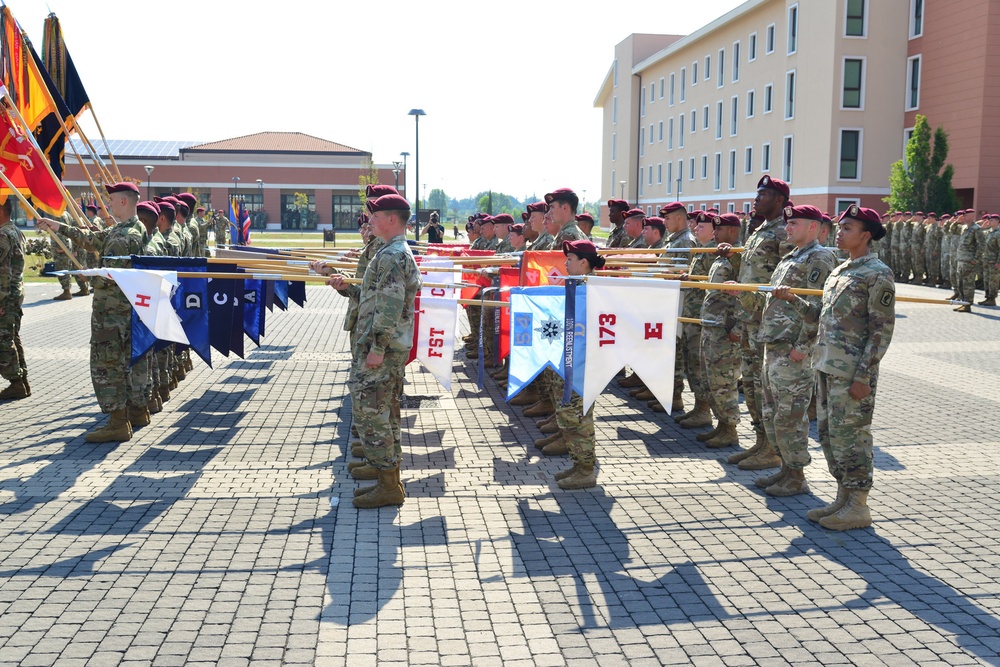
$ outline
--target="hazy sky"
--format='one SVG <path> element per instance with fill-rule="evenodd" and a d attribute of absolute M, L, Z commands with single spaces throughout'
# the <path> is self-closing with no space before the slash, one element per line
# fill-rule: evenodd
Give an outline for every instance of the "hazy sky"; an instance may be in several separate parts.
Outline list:
<path fill-rule="evenodd" d="M 566 186 L 595 200 L 600 184 L 601 114 L 592 104 L 613 58 L 613 46 L 633 32 L 688 34 L 742 3 L 738 0 L 701 0 L 697 2 L 626 0 L 595 4 L 548 0 L 489 3 L 436 0 L 374 3 L 308 0 L 255 1 L 187 0 L 122 2 L 105 0 L 6 0 L 9 7 L 40 52 L 44 19 L 50 9 L 58 15 L 70 50 L 108 139 L 165 139 L 211 141 L 264 131 L 298 131 L 372 152 L 375 162 L 389 163 L 408 150 L 411 189 L 414 185 L 414 120 L 406 112 L 420 107 L 428 114 L 420 120 L 420 179 L 429 189 L 443 188 L 450 197 L 465 197 L 490 188 L 520 197 Z M 83 128 L 92 139 L 97 133 L 86 121 Z"/>

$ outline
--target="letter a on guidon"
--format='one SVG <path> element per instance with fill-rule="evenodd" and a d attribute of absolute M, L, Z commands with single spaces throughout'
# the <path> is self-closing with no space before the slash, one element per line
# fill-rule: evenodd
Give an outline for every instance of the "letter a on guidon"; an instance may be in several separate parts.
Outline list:
<path fill-rule="evenodd" d="M 676 281 L 630 279 L 590 276 L 587 283 L 586 371 L 583 396 L 583 409 L 587 411 L 618 371 L 627 365 L 632 367 L 660 403 L 669 404 L 673 394 L 676 335 L 678 324 L 677 317 L 680 299 L 680 284 Z"/>

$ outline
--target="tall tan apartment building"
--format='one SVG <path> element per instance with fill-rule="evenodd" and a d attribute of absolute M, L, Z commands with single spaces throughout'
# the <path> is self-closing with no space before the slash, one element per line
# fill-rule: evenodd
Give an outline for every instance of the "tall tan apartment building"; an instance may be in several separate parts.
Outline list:
<path fill-rule="evenodd" d="M 616 46 L 614 59 L 594 102 L 603 112 L 602 199 L 623 197 L 651 213 L 668 201 L 681 200 L 691 209 L 750 210 L 759 178 L 766 172 L 789 182 L 796 204 L 811 204 L 834 214 L 855 203 L 881 210 L 888 194 L 890 165 L 901 158 L 917 112 L 928 116 L 932 128 L 942 124 L 950 134 L 955 186 L 965 205 L 1000 211 L 1000 189 L 987 187 L 1000 171 L 1000 66 L 1000 53 L 986 52 L 990 27 L 1000 28 L 1000 3 L 989 0 L 750 0 L 688 36 L 632 34 Z"/>

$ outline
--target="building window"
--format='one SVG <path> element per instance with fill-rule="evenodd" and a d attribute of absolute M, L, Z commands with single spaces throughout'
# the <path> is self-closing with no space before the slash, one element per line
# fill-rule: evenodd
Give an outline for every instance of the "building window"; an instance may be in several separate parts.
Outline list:
<path fill-rule="evenodd" d="M 654 141 L 654 128 L 653 124 L 650 124 L 649 129 L 649 144 L 652 145 Z"/>
<path fill-rule="evenodd" d="M 752 118 L 755 114 L 755 90 L 751 90 L 747 92 L 747 109 L 746 114 L 747 118 Z"/>
<path fill-rule="evenodd" d="M 612 161 L 616 160 L 616 133 L 612 133 L 611 148 L 611 159 Z"/>
<path fill-rule="evenodd" d="M 644 157 L 645 153 L 645 128 L 640 128 L 640 136 L 639 140 L 640 148 L 640 157 Z"/>
<path fill-rule="evenodd" d="M 708 155 L 702 155 L 702 159 L 701 178 L 703 180 L 707 178 L 708 170 Z"/>
<path fill-rule="evenodd" d="M 838 216 L 845 211 L 852 205 L 861 205 L 861 200 L 856 198 L 844 199 L 838 198 L 835 200 L 836 214 Z"/>
<path fill-rule="evenodd" d="M 696 132 L 697 128 L 697 110 L 693 109 L 690 113 L 691 113 L 691 120 L 690 131 L 692 134 Z"/>
<path fill-rule="evenodd" d="M 703 129 L 708 130 L 710 125 L 710 121 L 709 106 L 704 104 L 703 111 Z"/>
<path fill-rule="evenodd" d="M 752 62 L 756 60 L 757 54 L 757 33 L 755 32 L 750 34 L 748 41 L 748 62 Z"/>
<path fill-rule="evenodd" d="M 865 19 L 867 4 L 864 0 L 847 0 L 846 7 L 846 15 L 845 36 L 854 37 L 866 37 L 866 23 Z"/>
<path fill-rule="evenodd" d="M 616 176 L 616 170 L 613 169 L 611 172 L 611 186 L 610 191 L 613 193 L 618 191 L 621 186 L 617 183 Z M 623 195 L 623 188 L 622 193 Z"/>
<path fill-rule="evenodd" d="M 908 166 L 907 157 L 907 147 L 909 142 L 913 135 L 915 128 L 910 128 L 904 129 L 902 153 L 903 157 L 904 168 Z"/>
<path fill-rule="evenodd" d="M 657 166 L 657 184 L 662 184 L 662 163 L 658 163 Z"/>
<path fill-rule="evenodd" d="M 653 184 L 653 166 L 649 164 L 648 169 L 648 184 L 651 185 Z"/>
<path fill-rule="evenodd" d="M 679 99 L 682 104 L 686 101 L 686 68 L 681 68 L 680 73 L 680 78 Z"/>
<path fill-rule="evenodd" d="M 333 227 L 339 229 L 356 229 L 355 223 L 358 215 L 364 208 L 357 194 L 351 195 L 335 195 L 333 197 Z"/>
<path fill-rule="evenodd" d="M 907 86 L 906 111 L 918 109 L 919 105 L 921 56 L 917 55 L 908 59 L 907 64 Z"/>
<path fill-rule="evenodd" d="M 683 171 L 684 163 L 683 159 L 678 161 L 677 166 L 677 194 L 679 197 L 682 191 Z"/>
<path fill-rule="evenodd" d="M 650 96 L 649 100 L 651 104 L 655 102 L 655 85 L 651 84 L 649 89 L 650 91 Z M 662 83 L 662 79 L 661 77 L 661 81 Z"/>
<path fill-rule="evenodd" d="M 716 134 L 716 139 L 721 139 L 723 131 L 722 129 L 724 116 L 723 102 L 719 101 L 717 104 Z"/>
<path fill-rule="evenodd" d="M 640 116 L 643 117 L 646 115 L 645 92 L 645 87 L 642 87 L 641 91 L 640 100 Z"/>
<path fill-rule="evenodd" d="M 617 100 L 617 95 L 613 96 L 612 111 L 612 121 L 613 125 L 617 123 L 617 113 L 618 109 Z"/>
<path fill-rule="evenodd" d="M 618 86 L 618 61 L 619 60 L 615 59 L 613 65 L 613 86 L 616 87 Z"/>
<path fill-rule="evenodd" d="M 761 155 L 762 159 L 761 165 L 762 173 L 766 173 L 770 171 L 771 161 L 771 145 L 769 142 L 762 144 L 762 151 Z"/>
<path fill-rule="evenodd" d="M 718 66 L 717 87 L 721 88 L 724 84 L 725 74 L 725 50 L 720 48 L 718 55 Z"/>
<path fill-rule="evenodd" d="M 788 8 L 788 27 L 787 54 L 790 55 L 797 53 L 798 21 L 798 3 Z"/>
<path fill-rule="evenodd" d="M 302 211 L 296 202 L 295 193 L 291 192 L 280 194 L 281 220 L 281 229 L 315 229 L 317 220 L 315 210 L 315 191 L 306 191 L 308 202 L 306 211 Z M 355 197 L 351 200 L 357 202 L 356 206 L 360 209 L 360 199 Z M 349 221 L 345 226 L 350 226 Z"/>
<path fill-rule="evenodd" d="M 711 55 L 706 55 L 704 63 L 704 72 L 706 81 L 710 79 L 711 75 Z"/>
<path fill-rule="evenodd" d="M 670 82 L 669 87 L 669 105 L 672 106 L 675 104 L 675 74 L 671 72 L 669 79 Z"/>
<path fill-rule="evenodd" d="M 667 132 L 667 150 L 673 150 L 674 144 L 674 118 L 668 119 Z"/>
<path fill-rule="evenodd" d="M 688 169 L 689 173 L 688 178 L 693 181 L 695 178 L 695 158 L 691 157 L 689 160 L 689 167 Z"/>
<path fill-rule="evenodd" d="M 639 174 L 638 185 L 638 195 L 641 196 L 644 194 L 644 180 L 642 177 L 642 170 Z"/>
<path fill-rule="evenodd" d="M 692 63 L 691 85 L 693 86 L 697 85 L 698 81 L 698 64 L 700 64 L 696 61 Z"/>
<path fill-rule="evenodd" d="M 714 190 L 719 191 L 721 188 L 721 171 L 722 155 L 720 152 L 716 152 L 714 158 Z"/>
<path fill-rule="evenodd" d="M 664 124 L 662 120 L 658 122 L 658 141 L 662 142 L 664 137 Z"/>
<path fill-rule="evenodd" d="M 669 195 L 673 190 L 672 188 L 673 184 L 672 171 L 673 163 L 668 161 L 667 166 L 667 176 L 666 191 Z"/>
<path fill-rule="evenodd" d="M 846 58 L 844 64 L 842 102 L 842 108 L 847 109 L 863 109 L 863 85 L 864 63 L 863 59 L 851 58 Z"/>
<path fill-rule="evenodd" d="M 793 151 L 793 137 L 789 135 L 784 137 L 783 146 L 782 180 L 791 183 L 792 179 Z"/>
<path fill-rule="evenodd" d="M 734 149 L 730 151 L 729 158 L 728 188 L 733 191 L 736 186 L 736 175 L 737 151 Z"/>
<path fill-rule="evenodd" d="M 840 145 L 839 180 L 860 180 L 861 176 L 861 130 L 857 129 L 841 130 Z"/>
<path fill-rule="evenodd" d="M 731 99 L 731 113 L 730 136 L 737 136 L 738 105 L 739 97 L 734 95 Z"/>
<path fill-rule="evenodd" d="M 764 92 L 764 107 L 763 112 L 766 114 L 771 112 L 773 108 L 773 84 L 766 84 Z"/>
<path fill-rule="evenodd" d="M 795 94 L 795 69 L 786 73 L 786 86 L 785 109 L 785 119 L 789 120 L 794 118 Z"/>
<path fill-rule="evenodd" d="M 766 38 L 765 53 L 770 54 L 774 52 L 775 48 L 775 24 L 772 23 L 767 27 L 766 32 Z"/>
<path fill-rule="evenodd" d="M 910 10 L 909 33 L 910 38 L 921 37 L 923 30 L 923 0 L 910 0 L 911 6 Z"/>
<path fill-rule="evenodd" d="M 753 146 L 749 146 L 745 148 L 745 155 L 744 174 L 751 174 L 753 170 Z"/>
<path fill-rule="evenodd" d="M 664 98 L 664 79 L 662 76 L 660 79 L 660 93 L 659 98 L 662 99 Z"/>
<path fill-rule="evenodd" d="M 679 120 L 678 148 L 684 148 L 685 144 L 685 115 L 680 113 Z"/>
<path fill-rule="evenodd" d="M 740 75 L 740 49 L 741 45 L 739 41 L 733 43 L 732 73 L 732 82 L 735 83 L 739 81 Z"/>

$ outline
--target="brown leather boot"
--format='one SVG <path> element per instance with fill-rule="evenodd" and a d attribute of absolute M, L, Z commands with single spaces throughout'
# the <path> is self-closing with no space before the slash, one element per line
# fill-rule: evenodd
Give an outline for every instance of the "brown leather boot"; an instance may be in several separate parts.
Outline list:
<path fill-rule="evenodd" d="M 111 413 L 110 417 L 106 425 L 100 428 L 96 428 L 86 434 L 85 440 L 92 443 L 115 442 L 124 442 L 130 440 L 133 434 L 126 409 L 122 409 Z"/>
<path fill-rule="evenodd" d="M 647 406 L 650 408 L 652 412 L 659 413 L 666 413 L 666 410 L 661 403 L 657 400 L 651 400 L 647 402 Z"/>
<path fill-rule="evenodd" d="M 151 421 L 149 409 L 144 405 L 140 407 L 129 405 L 127 409 L 128 419 L 133 430 L 133 431 L 143 427 L 149 425 Z"/>
<path fill-rule="evenodd" d="M 756 431 L 756 443 L 748 449 L 731 455 L 727 459 L 727 463 L 738 463 L 756 454 L 766 442 L 766 435 L 761 431 Z"/>
<path fill-rule="evenodd" d="M 90 295 L 90 289 L 88 283 L 83 283 L 85 284 L 79 285 L 78 291 L 73 293 L 72 296 L 86 296 Z"/>
<path fill-rule="evenodd" d="M 760 477 L 754 480 L 754 484 L 759 488 L 765 489 L 783 479 L 790 469 L 786 466 L 782 465 L 778 472 L 771 475 Z"/>
<path fill-rule="evenodd" d="M 543 449 L 547 446 L 563 438 L 561 432 L 558 432 L 537 440 L 536 440 L 534 444 L 536 448 Z"/>
<path fill-rule="evenodd" d="M 157 390 L 162 404 L 170 400 L 170 389 L 169 385 L 160 385 Z"/>
<path fill-rule="evenodd" d="M 563 456 L 569 454 L 569 449 L 564 437 L 560 432 L 558 439 L 545 446 L 541 451 L 544 456 Z"/>
<path fill-rule="evenodd" d="M 596 487 L 596 473 L 594 465 L 578 464 L 575 472 L 557 482 L 559 487 L 565 490 L 574 490 Z"/>
<path fill-rule="evenodd" d="M 764 444 L 758 452 L 752 456 L 739 462 L 738 467 L 743 470 L 760 470 L 777 467 L 783 464 L 776 450 L 767 439 L 765 434 L 764 440 Z"/>
<path fill-rule="evenodd" d="M 777 497 L 785 497 L 807 493 L 810 491 L 802 469 L 788 469 L 787 474 L 774 484 L 765 488 L 765 493 L 770 496 Z"/>
<path fill-rule="evenodd" d="M 970 303 L 965 305 L 959 306 L 953 309 L 956 312 L 969 313 L 973 312 L 972 311 Z"/>
<path fill-rule="evenodd" d="M 526 409 L 523 414 L 527 417 L 544 417 L 555 413 L 555 408 L 549 399 L 542 399 Z"/>
<path fill-rule="evenodd" d="M 546 434 L 553 434 L 559 432 L 559 428 L 557 423 L 555 419 L 552 419 L 545 422 L 539 429 L 541 433 Z"/>
<path fill-rule="evenodd" d="M 348 463 L 348 471 L 351 472 L 355 469 L 367 465 L 367 461 L 352 461 Z"/>
<path fill-rule="evenodd" d="M 567 478 L 574 474 L 578 471 L 579 463 L 574 462 L 571 468 L 555 473 L 554 478 L 557 481 Z"/>
<path fill-rule="evenodd" d="M 675 392 L 672 399 L 671 413 L 676 413 L 683 412 L 684 408 L 682 394 L 681 392 Z"/>
<path fill-rule="evenodd" d="M 355 438 L 359 438 L 359 430 L 358 432 L 357 426 L 352 424 L 350 428 L 350 432 L 351 436 Z"/>
<path fill-rule="evenodd" d="M 811 509 L 806 514 L 807 519 L 817 522 L 824 517 L 834 514 L 841 509 L 848 499 L 849 491 L 838 483 L 838 488 L 837 495 L 833 502 L 823 507 Z"/>
<path fill-rule="evenodd" d="M 147 404 L 147 409 L 150 415 L 157 414 L 162 411 L 162 406 L 159 400 L 158 395 L 154 393 L 149 400 Z"/>
<path fill-rule="evenodd" d="M 372 509 L 387 506 L 398 506 L 403 504 L 405 500 L 405 495 L 398 476 L 398 468 L 394 469 L 382 470 L 376 470 L 377 485 L 371 491 L 355 497 L 353 503 L 357 509 Z"/>
<path fill-rule="evenodd" d="M 52 300 L 61 301 L 66 301 L 72 299 L 72 295 L 69 288 L 66 288 L 58 295 L 52 298 Z"/>
<path fill-rule="evenodd" d="M 372 480 L 377 479 L 380 471 L 366 463 L 364 464 L 350 469 L 350 464 L 349 467 L 351 476 L 357 480 Z"/>
<path fill-rule="evenodd" d="M 378 484 L 361 487 L 355 490 L 353 494 L 356 497 L 361 496 L 374 490 L 377 488 Z M 399 487 L 401 493 L 405 496 L 405 492 L 400 480 L 400 470 L 398 465 L 393 470 L 396 482 Z"/>
<path fill-rule="evenodd" d="M 544 427 L 547 423 L 555 423 L 556 419 L 555 414 L 546 417 L 541 419 L 535 422 L 536 427 L 540 429 Z"/>
<path fill-rule="evenodd" d="M 647 387 L 643 384 L 629 390 L 629 395 L 634 398 L 638 397 L 641 394 L 648 391 Z M 642 400 L 651 400 L 647 398 Z"/>
<path fill-rule="evenodd" d="M 618 385 L 624 388 L 634 388 L 645 385 L 641 379 L 634 371 L 633 374 L 617 381 Z"/>
<path fill-rule="evenodd" d="M 696 399 L 694 407 L 687 417 L 678 423 L 683 428 L 688 429 L 704 427 L 712 425 L 712 414 L 709 403 L 707 401 Z"/>
<path fill-rule="evenodd" d="M 833 514 L 823 517 L 819 520 L 819 524 L 825 528 L 832 530 L 843 531 L 871 526 L 872 520 L 866 501 L 870 490 L 850 489 L 846 500 L 842 507 Z"/>
<path fill-rule="evenodd" d="M 739 438 L 735 424 L 725 423 L 720 431 L 712 438 L 706 441 L 706 447 L 713 449 L 721 448 L 739 445 Z"/>
<path fill-rule="evenodd" d="M 13 400 L 18 400 L 30 396 L 30 391 L 25 380 L 15 380 L 10 383 L 11 384 L 0 393 L 0 401 Z"/>
<path fill-rule="evenodd" d="M 364 449 L 362 445 L 355 445 L 351 447 L 351 455 L 357 458 L 364 458 Z"/>
<path fill-rule="evenodd" d="M 645 401 L 655 400 L 655 395 L 648 388 L 644 388 L 642 391 L 635 395 L 636 400 Z"/>
<path fill-rule="evenodd" d="M 534 389 L 528 388 L 523 390 L 515 396 L 509 401 L 509 405 L 514 406 L 530 406 L 537 402 L 540 398 L 537 392 Z"/>
<path fill-rule="evenodd" d="M 705 442 L 711 439 L 717 435 L 723 427 L 723 422 L 719 421 L 715 427 L 709 431 L 702 433 L 696 435 L 696 440 L 700 442 Z"/>

